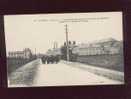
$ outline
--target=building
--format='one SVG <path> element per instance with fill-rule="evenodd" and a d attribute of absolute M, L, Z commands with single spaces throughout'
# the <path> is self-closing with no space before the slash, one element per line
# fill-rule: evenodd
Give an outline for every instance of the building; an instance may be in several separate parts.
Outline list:
<path fill-rule="evenodd" d="M 73 49 L 72 52 L 73 54 L 82 55 L 97 55 L 104 54 L 103 48 L 99 46 L 93 46 L 89 45 L 91 46 L 87 45 L 88 46 L 84 45 L 80 45 L 79 47 L 79 45 Z"/>
<path fill-rule="evenodd" d="M 81 44 L 74 48 L 72 51 L 73 54 L 82 55 L 95 55 L 110 54 L 117 54 L 121 53 L 120 50 L 122 49 L 121 45 L 123 44 L 119 43 L 121 42 L 114 39 L 110 38 L 109 39 L 99 40 L 101 41 L 96 41 L 92 43 L 86 44 Z"/>
<path fill-rule="evenodd" d="M 57 55 L 61 55 L 61 49 L 59 48 L 55 48 L 53 49 L 49 49 L 46 53 L 46 55 L 50 56 L 51 55 L 56 56 Z"/>
<path fill-rule="evenodd" d="M 25 48 L 23 51 L 19 51 L 9 52 L 8 55 L 9 58 L 22 58 L 27 59 L 31 58 L 32 54 L 31 50 L 29 48 Z"/>

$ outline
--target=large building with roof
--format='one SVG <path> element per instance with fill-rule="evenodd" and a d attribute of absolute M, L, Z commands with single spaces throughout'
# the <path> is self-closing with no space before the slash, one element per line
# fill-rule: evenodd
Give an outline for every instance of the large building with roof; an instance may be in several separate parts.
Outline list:
<path fill-rule="evenodd" d="M 57 55 L 61 55 L 61 49 L 59 48 L 55 48 L 53 49 L 49 49 L 46 53 L 46 55 L 51 56 L 51 55 L 56 56 Z"/>
<path fill-rule="evenodd" d="M 11 58 L 23 58 L 27 59 L 31 58 L 32 54 L 31 50 L 28 48 L 26 48 L 22 51 L 16 51 L 8 52 L 8 57 Z"/>
<path fill-rule="evenodd" d="M 72 50 L 73 55 L 74 54 L 81 55 L 95 55 L 110 54 L 117 54 L 121 53 L 120 50 L 124 48 L 122 48 L 122 43 L 121 42 L 111 38 L 107 39 L 101 40 L 100 41 L 96 41 L 92 43 L 86 44 L 80 44 Z"/>

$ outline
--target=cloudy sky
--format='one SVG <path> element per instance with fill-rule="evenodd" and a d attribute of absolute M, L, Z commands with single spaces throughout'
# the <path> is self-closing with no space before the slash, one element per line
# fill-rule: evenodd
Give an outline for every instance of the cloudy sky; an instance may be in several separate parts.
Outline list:
<path fill-rule="evenodd" d="M 22 15 L 8 15 L 4 16 L 4 22 L 6 41 L 6 46 L 7 52 L 10 51 L 23 50 L 23 48 L 30 48 L 34 52 L 36 47 L 37 54 L 38 53 L 45 53 L 48 49 L 53 47 L 53 42 L 58 42 L 58 48 L 62 45 L 65 40 L 65 24 L 67 24 L 68 28 L 69 40 L 74 41 L 76 41 L 76 43 L 86 43 L 91 42 L 95 40 L 99 40 L 108 38 L 112 37 L 118 40 L 122 40 L 122 36 L 123 32 L 122 27 L 122 13 L 120 12 L 102 12 L 100 13 L 83 13 L 53 14 L 42 14 Z"/>

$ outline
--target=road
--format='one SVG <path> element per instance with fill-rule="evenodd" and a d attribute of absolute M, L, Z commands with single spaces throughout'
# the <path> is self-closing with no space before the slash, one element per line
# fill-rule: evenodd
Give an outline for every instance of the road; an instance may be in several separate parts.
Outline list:
<path fill-rule="evenodd" d="M 57 64 L 41 64 L 39 67 L 35 77 L 33 86 L 62 86 L 79 85 L 95 85 L 112 84 L 123 84 L 122 82 L 109 79 L 108 78 L 97 75 L 90 72 L 87 71 L 89 70 L 85 70 L 78 68 L 73 67 L 63 63 L 59 63 Z"/>

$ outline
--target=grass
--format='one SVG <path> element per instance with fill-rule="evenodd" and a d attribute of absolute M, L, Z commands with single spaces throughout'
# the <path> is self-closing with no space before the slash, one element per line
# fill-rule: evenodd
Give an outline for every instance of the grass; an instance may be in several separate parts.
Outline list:
<path fill-rule="evenodd" d="M 9 75 L 14 71 L 19 68 L 32 61 L 34 59 L 30 59 L 16 58 L 7 58 L 7 63 L 8 73 Z"/>
<path fill-rule="evenodd" d="M 105 68 L 114 70 L 123 72 L 124 70 L 124 62 L 123 55 L 117 54 L 113 55 L 101 55 L 87 56 L 78 56 L 77 61 L 83 63 L 95 66 Z"/>
<path fill-rule="evenodd" d="M 12 72 L 10 76 L 9 77 L 9 84 L 12 85 L 29 85 L 33 84 L 33 81 L 37 71 L 38 67 L 39 63 L 40 65 L 40 60 L 36 60 L 34 61 L 29 63 L 25 65 L 20 68 L 19 67 L 16 71 Z"/>

